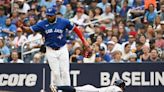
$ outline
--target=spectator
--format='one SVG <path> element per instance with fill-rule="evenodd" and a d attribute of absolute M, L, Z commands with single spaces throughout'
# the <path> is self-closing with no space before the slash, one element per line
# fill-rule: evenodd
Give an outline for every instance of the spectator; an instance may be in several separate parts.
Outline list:
<path fill-rule="evenodd" d="M 25 0 L 16 0 L 16 4 L 17 3 L 19 7 L 18 12 L 27 13 L 28 13 L 28 10 L 30 10 L 30 5 L 25 2 Z"/>
<path fill-rule="evenodd" d="M 70 19 L 73 18 L 74 14 L 74 10 L 73 12 L 72 7 L 70 4 L 68 4 L 66 5 L 67 9 L 66 13 L 64 14 L 64 18 Z"/>
<path fill-rule="evenodd" d="M 135 53 L 131 53 L 129 56 L 129 57 L 127 62 L 132 63 L 137 63 L 137 55 Z"/>
<path fill-rule="evenodd" d="M 111 40 L 111 39 L 113 35 L 113 31 L 110 29 L 106 29 L 106 34 L 104 40 L 105 44 L 106 43 Z"/>
<path fill-rule="evenodd" d="M 137 43 L 136 41 L 136 51 L 135 52 L 137 56 L 137 58 L 138 60 L 143 53 L 142 49 L 143 45 L 144 44 L 138 41 Z"/>
<path fill-rule="evenodd" d="M 162 37 L 163 33 L 162 30 L 158 30 L 160 31 L 157 31 L 155 44 L 156 48 L 164 49 L 164 39 Z"/>
<path fill-rule="evenodd" d="M 99 19 L 97 20 L 101 19 L 101 15 L 103 12 L 101 8 L 97 7 L 96 7 L 94 11 L 95 11 L 95 14 L 94 19 Z"/>
<path fill-rule="evenodd" d="M 147 30 L 145 28 L 143 24 L 142 25 L 139 29 L 138 27 L 137 34 L 145 34 Z"/>
<path fill-rule="evenodd" d="M 10 63 L 24 63 L 24 61 L 18 58 L 18 53 L 15 49 L 15 51 L 12 51 L 11 53 L 11 57 L 12 61 L 11 59 Z"/>
<path fill-rule="evenodd" d="M 161 6 L 161 12 L 160 17 L 161 21 L 164 21 L 164 2 Z"/>
<path fill-rule="evenodd" d="M 95 10 L 97 7 L 97 1 L 99 0 L 90 0 L 92 1 L 88 7 L 88 10 Z M 85 0 L 87 1 L 89 0 Z"/>
<path fill-rule="evenodd" d="M 125 44 L 125 45 L 122 50 L 122 59 L 126 62 L 127 62 L 129 58 L 131 53 L 132 53 L 130 49 L 130 47 L 131 47 L 129 43 Z"/>
<path fill-rule="evenodd" d="M 101 50 L 99 52 L 100 56 L 102 59 L 102 61 L 104 61 L 108 63 L 109 63 L 111 59 L 111 55 L 108 53 L 106 53 L 108 52 L 104 50 L 106 49 L 102 46 L 101 45 L 99 50 Z"/>
<path fill-rule="evenodd" d="M 99 53 L 96 53 L 95 62 L 96 63 L 106 63 L 106 61 L 103 61 L 102 58 Z"/>
<path fill-rule="evenodd" d="M 5 24 L 5 20 L 6 22 L 7 17 L 4 13 L 5 11 L 3 6 L 0 6 L 0 27 L 3 27 Z"/>
<path fill-rule="evenodd" d="M 141 62 L 148 62 L 150 57 L 150 52 L 149 54 L 150 50 L 150 47 L 146 46 L 143 46 L 142 49 L 143 53 L 140 57 Z"/>
<path fill-rule="evenodd" d="M 115 19 L 115 17 L 111 10 L 111 6 L 110 5 L 106 5 L 104 13 L 100 16 L 103 18 L 107 18 L 106 19 L 102 21 L 103 25 L 104 23 L 107 28 L 111 28 L 113 23 Z"/>
<path fill-rule="evenodd" d="M 97 4 L 97 7 L 100 7 L 104 12 L 105 10 L 105 8 L 111 4 L 107 1 L 109 0 L 102 0 L 101 2 Z"/>
<path fill-rule="evenodd" d="M 15 50 L 16 48 L 19 54 L 19 59 L 21 55 L 21 47 L 23 43 L 27 41 L 27 39 L 23 34 L 23 30 L 21 28 L 17 28 L 17 35 L 14 39 L 11 45 L 14 46 Z"/>
<path fill-rule="evenodd" d="M 111 41 L 108 41 L 107 44 L 107 51 L 110 55 L 111 54 L 113 53 L 115 49 L 114 50 L 115 46 L 115 42 Z"/>
<path fill-rule="evenodd" d="M 0 6 L 3 6 L 5 9 L 5 11 L 7 14 L 8 15 L 11 9 L 10 1 L 11 2 L 10 0 L 1 0 L 0 2 Z"/>
<path fill-rule="evenodd" d="M 10 16 L 11 20 L 11 23 L 16 25 L 16 24 L 18 20 L 18 15 L 19 15 L 17 11 L 13 11 L 11 14 L 11 18 Z"/>
<path fill-rule="evenodd" d="M 104 47 L 106 53 L 107 50 L 107 47 L 105 43 L 103 41 L 103 37 L 100 35 L 98 35 L 96 39 L 96 42 L 92 44 L 96 44 L 101 47 Z"/>
<path fill-rule="evenodd" d="M 118 31 L 118 43 L 122 44 L 124 42 L 128 41 L 128 34 L 125 29 L 125 27 L 120 25 Z"/>
<path fill-rule="evenodd" d="M 3 38 L 1 38 L 0 41 L 0 58 L 4 63 L 8 63 L 8 59 L 10 55 L 10 51 L 8 47 L 6 45 Z"/>
<path fill-rule="evenodd" d="M 161 26 L 161 30 L 164 29 L 164 21 L 162 21 L 160 22 Z M 164 32 L 164 31 L 163 30 L 163 32 Z"/>
<path fill-rule="evenodd" d="M 94 54 L 95 53 L 99 53 L 100 47 L 98 44 L 93 44 L 92 46 Z"/>
<path fill-rule="evenodd" d="M 130 28 L 129 34 L 133 35 L 135 38 L 137 34 L 134 23 L 130 23 L 132 24 L 129 24 L 129 30 Z"/>
<path fill-rule="evenodd" d="M 147 28 L 146 34 L 145 32 L 144 34 L 146 35 L 147 41 L 148 42 L 155 37 L 155 31 L 151 25 L 150 24 Z"/>
<path fill-rule="evenodd" d="M 46 19 L 46 13 L 45 15 L 46 9 L 45 5 L 44 7 L 43 5 L 40 10 L 40 16 L 39 14 L 40 18 L 39 16 L 40 20 L 42 20 Z"/>
<path fill-rule="evenodd" d="M 149 4 L 148 11 L 147 10 L 144 18 L 145 23 L 147 21 L 149 24 L 153 26 L 153 24 L 157 16 L 157 13 L 155 12 L 155 8 L 153 4 Z"/>
<path fill-rule="evenodd" d="M 19 8 L 19 5 L 17 3 L 13 3 L 12 12 L 18 12 Z"/>
<path fill-rule="evenodd" d="M 120 11 L 120 16 L 125 20 L 127 17 L 127 12 L 129 11 L 130 7 L 128 5 L 128 0 L 124 0 L 122 8 Z"/>
<path fill-rule="evenodd" d="M 147 37 L 143 34 L 140 34 L 138 37 L 139 42 L 142 43 L 142 44 L 147 46 L 150 47 L 149 40 L 145 38 Z"/>
<path fill-rule="evenodd" d="M 70 56 L 70 62 L 73 63 L 82 63 L 83 61 L 82 51 L 80 47 L 76 47 L 78 48 L 75 48 L 73 55 Z"/>
<path fill-rule="evenodd" d="M 135 4 L 133 3 L 137 0 L 128 0 L 128 6 L 131 7 Z M 122 7 L 123 3 L 125 0 L 117 0 L 117 4 L 118 3 L 120 7 Z"/>
<path fill-rule="evenodd" d="M 111 10 L 113 14 L 114 12 L 114 15 L 119 15 L 119 13 L 121 9 L 121 8 L 118 4 L 117 6 L 117 1 L 115 0 L 111 0 Z"/>
<path fill-rule="evenodd" d="M 122 55 L 122 52 L 118 50 L 117 50 L 112 53 L 112 57 L 113 59 L 109 62 L 112 63 L 123 63 L 125 62 L 121 59 Z"/>
<path fill-rule="evenodd" d="M 121 44 L 118 43 L 118 38 L 116 36 L 112 36 L 111 41 L 113 41 L 115 43 L 114 50 L 115 51 L 116 50 L 120 50 L 121 52 L 121 48 L 122 50 Z"/>
<path fill-rule="evenodd" d="M 56 5 L 56 1 L 55 3 L 56 0 L 40 0 L 39 5 L 39 6 L 43 7 L 41 6 L 45 6 L 46 8 L 50 8 L 54 6 L 52 5 Z"/>
<path fill-rule="evenodd" d="M 41 55 L 38 53 L 36 53 L 33 57 L 33 59 L 29 62 L 32 63 L 41 63 Z"/>
<path fill-rule="evenodd" d="M 81 26 L 82 25 L 83 25 L 88 18 L 89 17 L 85 14 L 84 13 L 84 9 L 82 8 L 77 8 L 76 13 L 76 15 L 71 19 L 73 23 L 74 22 L 76 24 Z"/>
<path fill-rule="evenodd" d="M 144 0 L 134 0 L 134 2 L 131 10 L 130 11 L 131 15 L 132 13 L 132 17 L 133 19 L 140 16 L 143 16 L 145 11 L 144 6 Z"/>
<path fill-rule="evenodd" d="M 90 35 L 91 42 L 94 43 L 95 43 L 98 35 L 101 35 L 102 37 L 102 32 L 100 30 L 100 24 L 96 23 L 98 24 L 95 24 L 93 28 L 94 32 L 94 33 Z"/>
<path fill-rule="evenodd" d="M 89 9 L 88 14 L 89 17 L 87 21 L 90 22 L 96 20 L 94 19 L 95 15 L 95 11 L 94 10 L 90 10 Z"/>
<path fill-rule="evenodd" d="M 76 11 L 77 8 L 77 4 L 78 0 L 70 0 L 70 4 L 71 4 L 73 10 Z"/>
<path fill-rule="evenodd" d="M 56 0 L 56 4 L 55 7 L 57 11 L 58 12 L 59 12 L 63 15 L 65 15 L 66 11 L 67 10 L 65 5 L 63 5 L 63 0 Z"/>
<path fill-rule="evenodd" d="M 157 16 L 154 22 L 153 28 L 156 30 L 161 29 L 160 20 L 161 22 L 160 16 Z"/>
<path fill-rule="evenodd" d="M 7 37 L 11 35 L 15 35 L 17 27 L 16 26 L 16 25 L 11 23 L 11 18 L 7 18 L 6 21 L 5 25 L 2 29 L 2 32 L 0 33 L 2 36 L 3 37 Z"/>
<path fill-rule="evenodd" d="M 149 62 L 155 62 L 153 63 L 157 62 L 160 62 L 162 60 L 159 58 L 158 51 L 156 49 L 152 49 L 150 53 Z"/>
<path fill-rule="evenodd" d="M 29 41 L 28 45 L 28 49 L 31 50 L 33 50 L 37 48 L 40 48 L 43 43 L 42 35 L 39 33 L 35 32 L 35 33 L 29 35 L 27 41 Z"/>

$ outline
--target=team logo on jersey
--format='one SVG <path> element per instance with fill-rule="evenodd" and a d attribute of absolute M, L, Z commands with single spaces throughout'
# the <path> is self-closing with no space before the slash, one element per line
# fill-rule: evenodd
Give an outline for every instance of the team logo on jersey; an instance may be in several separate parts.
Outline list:
<path fill-rule="evenodd" d="M 50 8 L 47 10 L 50 12 L 53 10 Z"/>
<path fill-rule="evenodd" d="M 49 29 L 45 31 L 47 33 L 45 34 L 54 33 L 58 33 L 62 34 L 63 32 L 63 30 L 59 29 L 53 29 L 55 30 L 51 29 Z"/>
<path fill-rule="evenodd" d="M 44 26 L 48 27 L 50 25 L 48 24 Z"/>

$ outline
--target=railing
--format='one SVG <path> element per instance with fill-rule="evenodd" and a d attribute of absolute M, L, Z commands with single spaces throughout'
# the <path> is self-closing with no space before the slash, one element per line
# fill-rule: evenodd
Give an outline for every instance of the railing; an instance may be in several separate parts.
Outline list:
<path fill-rule="evenodd" d="M 21 49 L 21 54 L 22 52 L 21 57 L 21 59 L 24 60 L 24 55 L 26 55 L 34 52 L 38 52 L 40 49 L 41 48 L 36 48 L 29 51 L 25 51 L 24 48 L 25 50 L 25 46 L 28 42 L 29 43 L 36 41 L 41 40 L 43 39 L 34 39 L 36 40 L 27 41 L 22 44 Z"/>

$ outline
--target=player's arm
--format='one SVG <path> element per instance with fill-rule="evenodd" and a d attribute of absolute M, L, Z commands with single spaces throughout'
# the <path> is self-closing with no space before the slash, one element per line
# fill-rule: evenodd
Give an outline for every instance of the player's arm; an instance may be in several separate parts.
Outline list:
<path fill-rule="evenodd" d="M 43 24 L 40 23 L 42 22 L 38 23 L 34 25 L 29 27 L 23 26 L 24 31 L 28 33 L 39 32 L 45 31 L 44 30 L 42 27 Z"/>
<path fill-rule="evenodd" d="M 23 28 L 25 32 L 29 33 L 33 33 L 33 32 L 30 27 L 23 26 L 22 28 Z"/>
<path fill-rule="evenodd" d="M 83 33 L 75 26 L 73 30 L 78 36 L 81 40 L 85 47 L 89 47 L 89 44 L 84 37 Z"/>

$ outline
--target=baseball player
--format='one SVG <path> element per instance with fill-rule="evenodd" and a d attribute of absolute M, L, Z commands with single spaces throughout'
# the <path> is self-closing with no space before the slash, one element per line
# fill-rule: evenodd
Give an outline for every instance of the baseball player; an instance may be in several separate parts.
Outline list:
<path fill-rule="evenodd" d="M 78 35 L 82 42 L 84 46 L 84 47 L 88 47 L 89 45 L 87 41 L 85 39 L 81 31 L 75 26 L 69 20 L 57 17 L 56 18 L 56 14 L 55 16 L 56 10 L 53 8 L 48 8 L 46 11 L 46 15 L 47 19 L 40 22 L 30 27 L 26 27 L 24 25 L 23 27 L 26 31 L 27 32 L 40 32 L 45 38 L 46 54 L 45 54 L 48 60 L 49 65 L 54 75 L 54 80 L 53 85 L 59 86 L 64 85 L 70 85 L 69 65 L 69 55 L 66 44 L 66 31 L 71 30 L 72 30 Z"/>
<path fill-rule="evenodd" d="M 62 90 L 64 92 L 123 92 L 125 89 L 125 84 L 123 80 L 116 80 L 114 83 L 114 85 L 106 87 L 98 88 L 95 87 L 91 85 L 86 85 L 78 87 L 66 86 L 56 86 L 58 87 L 55 86 L 51 87 L 52 92 L 57 92 L 57 90 Z"/>

